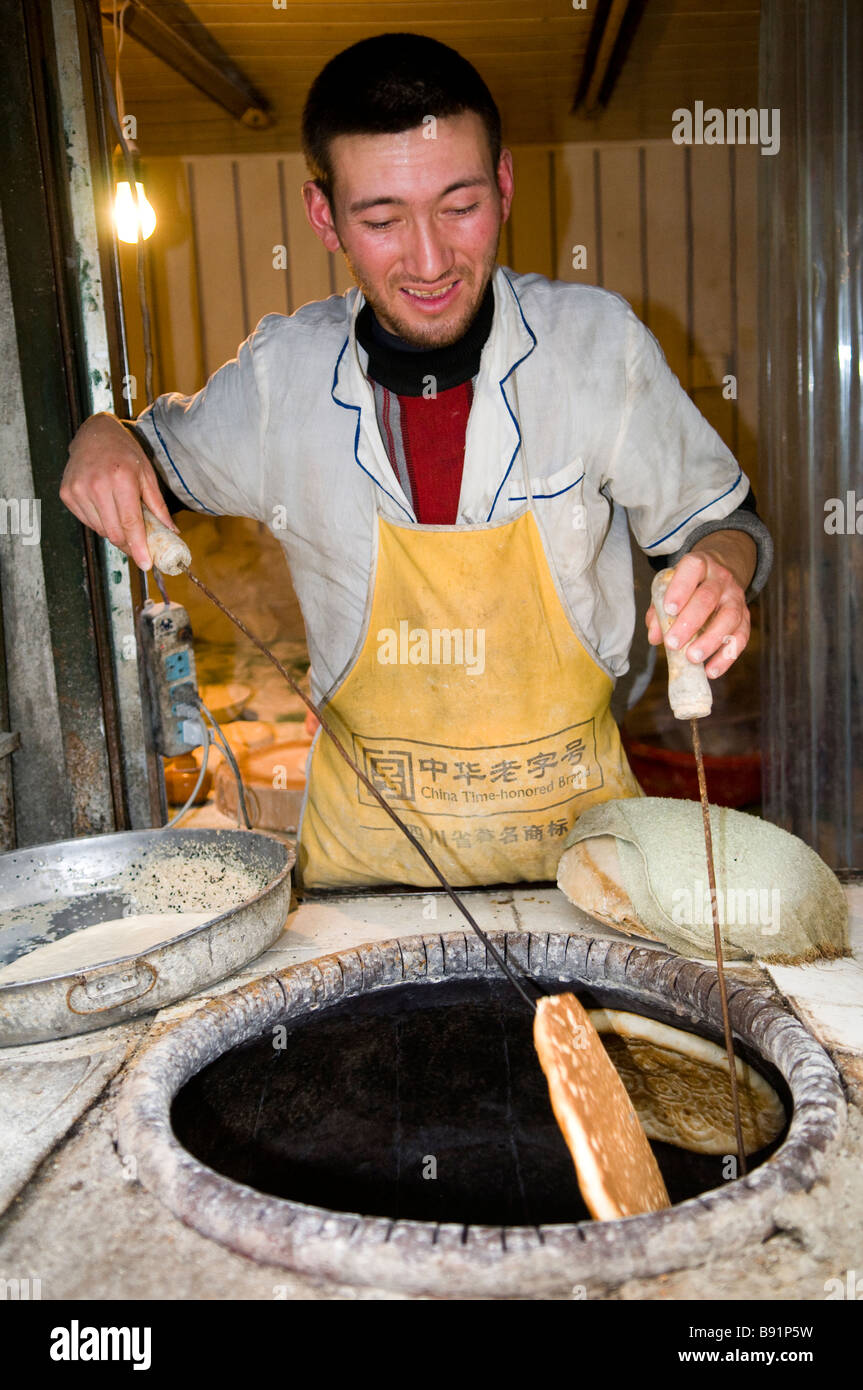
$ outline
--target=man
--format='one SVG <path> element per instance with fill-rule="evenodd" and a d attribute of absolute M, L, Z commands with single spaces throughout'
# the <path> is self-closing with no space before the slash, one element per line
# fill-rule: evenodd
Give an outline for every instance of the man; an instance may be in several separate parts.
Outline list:
<path fill-rule="evenodd" d="M 668 641 L 681 645 L 701 629 L 696 652 L 713 678 L 725 672 L 749 639 L 746 587 L 757 593 L 767 574 L 769 538 L 750 501 L 748 479 L 670 373 L 656 341 L 617 295 L 497 267 L 497 243 L 514 194 L 511 154 L 501 147 L 498 110 L 478 73 L 453 50 L 419 35 L 385 35 L 354 45 L 327 64 L 310 89 L 302 124 L 311 178 L 302 188 L 308 220 L 327 250 L 344 252 L 359 289 L 303 308 L 289 318 L 271 314 L 196 396 L 161 396 L 128 432 L 113 416 L 92 416 L 73 441 L 61 495 L 78 517 L 148 567 L 139 503 L 168 521 L 159 483 L 184 507 L 263 519 L 282 543 L 307 626 L 312 688 L 343 740 L 456 884 L 549 879 L 577 814 L 597 800 L 639 794 L 608 707 L 615 678 L 625 670 L 635 617 L 627 523 L 657 567 L 680 561 L 667 599 L 677 616 Z M 306 887 L 435 882 L 419 858 L 326 740 L 318 736 L 311 760 L 297 862 Z M 648 611 L 649 638 L 662 640 L 653 610 Z"/>

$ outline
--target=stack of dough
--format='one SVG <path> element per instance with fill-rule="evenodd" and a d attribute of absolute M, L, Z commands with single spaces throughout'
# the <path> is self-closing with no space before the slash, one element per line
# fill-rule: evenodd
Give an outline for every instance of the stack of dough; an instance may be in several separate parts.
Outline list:
<path fill-rule="evenodd" d="M 578 819 L 565 842 L 558 868 L 558 886 L 574 904 L 601 922 L 629 934 L 662 943 L 686 957 L 715 959 L 702 810 L 699 802 L 664 798 L 633 797 L 608 801 L 588 808 Z M 840 882 L 825 863 L 804 841 L 760 818 L 728 808 L 711 806 L 710 813 L 716 874 L 718 912 L 724 955 L 728 960 L 752 958 L 789 965 L 850 955 L 847 902 Z"/>

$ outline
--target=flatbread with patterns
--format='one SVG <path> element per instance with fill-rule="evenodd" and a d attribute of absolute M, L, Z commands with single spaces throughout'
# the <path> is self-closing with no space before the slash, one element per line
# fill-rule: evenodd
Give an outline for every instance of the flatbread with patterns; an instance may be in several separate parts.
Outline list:
<path fill-rule="evenodd" d="M 692 1152 L 731 1156 L 736 1150 L 729 1063 L 725 1048 L 696 1034 L 626 1011 L 596 1009 L 588 1012 L 627 1090 L 649 1139 L 663 1141 Z M 745 1154 L 755 1153 L 780 1136 L 787 1119 L 783 1102 L 768 1081 L 739 1057 L 734 1058 Z"/>

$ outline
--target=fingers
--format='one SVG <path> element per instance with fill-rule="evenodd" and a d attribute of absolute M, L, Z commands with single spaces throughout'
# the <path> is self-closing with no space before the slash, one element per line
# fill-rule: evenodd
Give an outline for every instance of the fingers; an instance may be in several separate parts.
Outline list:
<path fill-rule="evenodd" d="M 684 646 L 701 631 L 712 617 L 725 602 L 724 586 L 718 580 L 705 580 L 696 589 L 666 633 L 665 640 L 668 647 L 675 650 Z M 705 652 L 703 648 L 700 656 L 691 658 L 696 661 L 704 659 Z M 738 626 L 741 616 L 739 612 L 734 627 Z M 694 647 L 689 647 L 690 657 Z"/>
<path fill-rule="evenodd" d="M 150 570 L 152 564 L 141 507 L 142 499 L 154 514 L 176 534 L 177 528 L 169 514 L 153 477 L 140 477 L 137 472 L 119 466 L 89 474 L 84 481 L 74 479 L 61 487 L 61 500 L 83 524 L 104 537 L 134 561 L 142 570 Z"/>
<path fill-rule="evenodd" d="M 89 506 L 95 513 L 97 521 L 93 528 L 119 549 L 132 558 L 142 568 L 147 569 L 151 567 L 140 503 L 140 496 L 132 480 L 120 478 L 115 482 L 108 478 L 100 478 L 92 483 L 88 500 Z"/>
<path fill-rule="evenodd" d="M 686 607 L 699 585 L 706 578 L 707 566 L 705 558 L 694 553 L 683 557 L 675 568 L 674 576 L 667 589 L 664 600 L 664 607 L 669 618 L 674 618 Z M 687 612 L 684 627 L 678 627 L 677 621 L 671 623 L 665 640 L 672 648 L 685 644 L 706 618 L 708 610 L 706 607 L 700 623 L 691 625 L 695 612 Z M 663 633 L 653 603 L 644 617 L 648 628 L 648 641 L 657 646 L 663 639 Z M 667 637 L 674 633 L 674 640 L 669 642 Z"/>
<path fill-rule="evenodd" d="M 141 508 L 141 499 L 136 489 L 129 490 L 128 483 L 124 486 L 118 485 L 116 492 L 104 485 L 95 485 L 86 505 L 87 512 L 86 523 L 117 548 L 134 560 L 141 569 L 149 570 L 152 565 Z"/>
<path fill-rule="evenodd" d="M 154 515 L 176 534 L 177 529 L 164 503 L 153 468 L 140 446 L 114 417 L 96 415 L 84 422 L 70 444 L 69 458 L 60 491 L 61 500 L 83 523 L 103 536 L 145 570 L 149 570 L 152 565 L 141 508 L 142 498 Z"/>
<path fill-rule="evenodd" d="M 154 471 L 148 466 L 147 472 L 142 469 L 141 484 L 141 497 L 152 514 L 167 527 L 176 534 L 181 534 L 168 509 L 158 485 Z"/>
<path fill-rule="evenodd" d="M 751 629 L 747 612 L 747 621 L 736 632 L 722 636 L 719 646 L 713 659 L 708 659 L 709 664 L 704 667 L 709 678 L 714 679 L 724 674 L 741 654 L 748 642 Z"/>
<path fill-rule="evenodd" d="M 707 579 L 709 568 L 707 557 L 696 553 L 691 553 L 683 557 L 676 566 L 673 578 L 668 586 L 664 601 L 665 610 L 669 617 L 674 617 L 688 604 L 699 586 Z M 678 644 L 682 645 L 693 634 L 691 632 Z M 674 623 L 668 632 L 672 632 L 678 624 Z"/>
<path fill-rule="evenodd" d="M 84 492 L 79 486 L 73 485 L 68 487 L 64 485 L 60 494 L 63 502 L 84 525 L 108 539 L 121 549 L 123 539 L 119 525 L 113 500 L 110 493 L 99 499 L 94 491 Z"/>
<path fill-rule="evenodd" d="M 751 628 L 748 610 L 734 601 L 722 605 L 688 648 L 687 657 L 694 662 L 704 662 L 707 675 L 712 678 L 724 673 L 737 658 L 747 644 Z"/>
<path fill-rule="evenodd" d="M 676 650 L 689 644 L 686 655 L 694 663 L 704 663 L 707 676 L 713 679 L 725 673 L 745 648 L 750 636 L 751 622 L 743 591 L 730 572 L 713 558 L 701 553 L 693 553 L 682 558 L 666 593 L 665 606 L 670 616 L 677 615 L 665 636 L 667 646 Z M 652 604 L 646 615 L 649 641 L 656 646 L 663 639 L 655 609 Z"/>
<path fill-rule="evenodd" d="M 117 513 L 119 524 L 122 529 L 124 543 L 120 543 L 120 548 L 125 550 L 142 570 L 147 571 L 153 567 L 141 507 L 141 496 L 137 495 L 132 499 L 126 499 L 122 505 L 118 506 Z"/>
<path fill-rule="evenodd" d="M 60 493 L 61 500 L 64 504 L 84 525 L 100 533 L 101 527 L 98 511 L 87 498 L 78 498 L 71 489 L 64 484 L 61 488 Z"/>

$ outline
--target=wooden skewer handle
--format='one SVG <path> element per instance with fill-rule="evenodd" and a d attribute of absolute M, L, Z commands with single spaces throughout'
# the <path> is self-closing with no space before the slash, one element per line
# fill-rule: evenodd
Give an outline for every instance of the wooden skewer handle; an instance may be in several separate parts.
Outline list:
<path fill-rule="evenodd" d="M 687 651 L 692 639 L 684 647 L 677 650 L 666 648 L 669 676 L 669 700 L 674 717 L 683 720 L 706 717 L 712 709 L 712 692 L 703 664 L 696 664 L 688 659 Z M 674 619 L 666 613 L 664 604 L 665 594 L 675 572 L 674 568 L 667 568 L 657 574 L 652 583 L 651 595 L 664 637 Z"/>
<path fill-rule="evenodd" d="M 149 550 L 154 566 L 167 576 L 177 576 L 191 567 L 192 559 L 191 552 L 183 539 L 170 530 L 153 515 L 143 503 L 142 508 Z"/>

